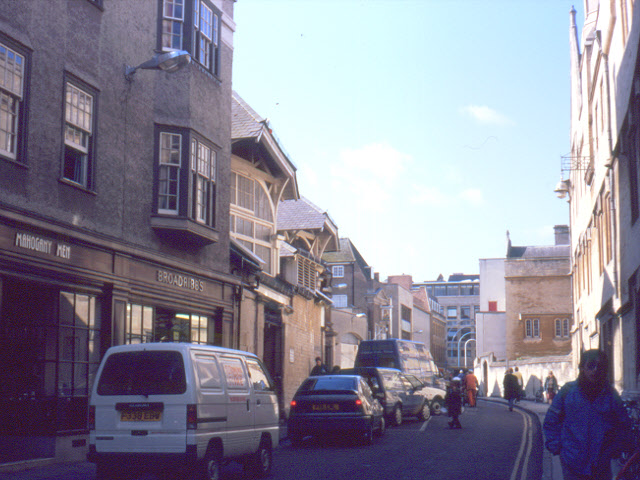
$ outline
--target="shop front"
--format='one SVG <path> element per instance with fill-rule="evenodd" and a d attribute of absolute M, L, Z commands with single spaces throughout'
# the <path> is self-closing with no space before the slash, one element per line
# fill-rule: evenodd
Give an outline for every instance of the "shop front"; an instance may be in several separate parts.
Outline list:
<path fill-rule="evenodd" d="M 48 229 L 0 218 L 0 385 L 0 464 L 47 458 L 62 460 L 82 460 L 86 451 L 86 424 L 88 397 L 94 376 L 103 354 L 110 345 L 156 341 L 205 343 L 232 347 L 236 344 L 237 328 L 234 322 L 236 282 L 233 277 L 149 254 L 84 236 L 65 234 L 55 228 Z"/>

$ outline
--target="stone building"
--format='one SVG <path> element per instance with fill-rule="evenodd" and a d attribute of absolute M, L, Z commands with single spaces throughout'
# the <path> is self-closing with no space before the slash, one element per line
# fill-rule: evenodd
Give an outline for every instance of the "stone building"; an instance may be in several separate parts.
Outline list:
<path fill-rule="evenodd" d="M 475 363 L 483 392 L 489 395 L 502 395 L 502 382 L 507 367 L 518 367 L 523 377 L 525 393 L 532 399 L 540 388 L 548 372 L 553 371 L 559 382 L 564 383 L 575 378 L 572 362 L 570 332 L 573 326 L 568 226 L 555 226 L 555 244 L 548 246 L 513 246 L 507 231 L 507 250 L 505 259 L 480 259 L 480 309 L 476 316 L 477 356 Z"/>
<path fill-rule="evenodd" d="M 638 120 L 640 113 L 640 62 L 638 56 L 640 32 L 640 9 L 629 0 L 610 2 L 589 0 L 584 3 L 584 23 L 579 34 L 575 10 L 570 11 L 571 106 L 570 153 L 561 162 L 562 179 L 555 192 L 569 201 L 571 229 L 571 258 L 573 275 L 574 327 L 571 331 L 575 365 L 579 360 L 580 352 L 594 347 L 606 351 L 611 361 L 610 379 L 617 389 L 626 395 L 636 395 L 640 388 L 640 219 L 640 132 Z"/>
<path fill-rule="evenodd" d="M 0 399 L 0 463 L 37 459 L 73 460 L 85 458 L 87 398 L 100 358 L 109 345 L 153 341 L 187 341 L 236 347 L 238 343 L 236 300 L 242 282 L 230 273 L 229 218 L 231 131 L 231 81 L 234 29 L 233 0 L 195 0 L 178 9 L 176 2 L 149 0 L 131 2 L 34 0 L 0 3 L 0 197 Z"/>

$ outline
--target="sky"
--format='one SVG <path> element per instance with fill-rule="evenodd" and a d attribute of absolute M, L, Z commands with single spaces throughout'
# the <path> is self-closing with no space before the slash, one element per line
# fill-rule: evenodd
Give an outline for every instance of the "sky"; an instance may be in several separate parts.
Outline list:
<path fill-rule="evenodd" d="M 514 246 L 554 244 L 554 226 L 569 223 L 568 203 L 555 197 L 554 188 L 560 178 L 561 156 L 569 152 L 570 89 L 569 84 L 569 13 L 574 2 L 580 31 L 584 17 L 582 1 L 548 0 L 238 0 L 235 6 L 233 88 L 261 117 L 266 118 L 296 168 L 299 193 L 328 214 L 337 225 L 340 237 L 348 237 L 382 281 L 390 275 L 411 274 L 415 283 L 457 273 L 479 274 L 479 259 L 506 257 L 507 230 Z"/>

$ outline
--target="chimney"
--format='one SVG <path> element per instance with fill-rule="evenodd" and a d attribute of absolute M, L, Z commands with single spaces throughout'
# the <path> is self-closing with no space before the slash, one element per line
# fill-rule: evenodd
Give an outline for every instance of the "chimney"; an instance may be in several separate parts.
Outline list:
<path fill-rule="evenodd" d="M 569 227 L 566 225 L 554 225 L 555 239 L 555 245 L 570 245 L 570 240 Z"/>
<path fill-rule="evenodd" d="M 379 272 L 375 272 L 374 275 L 374 279 L 377 283 L 378 282 L 380 281 Z"/>

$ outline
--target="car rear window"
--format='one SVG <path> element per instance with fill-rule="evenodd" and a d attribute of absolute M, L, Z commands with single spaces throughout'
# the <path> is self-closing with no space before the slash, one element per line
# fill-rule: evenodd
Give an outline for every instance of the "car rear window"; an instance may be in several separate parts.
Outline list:
<path fill-rule="evenodd" d="M 300 393 L 304 394 L 309 393 L 330 392 L 357 391 L 357 377 L 339 376 L 334 376 L 328 377 L 324 377 L 310 378 L 305 381 L 300 388 Z"/>
<path fill-rule="evenodd" d="M 172 395 L 183 394 L 186 390 L 185 370 L 182 355 L 175 351 L 138 351 L 114 353 L 108 357 L 98 384 L 97 393 L 104 396 L 115 395 Z"/>

